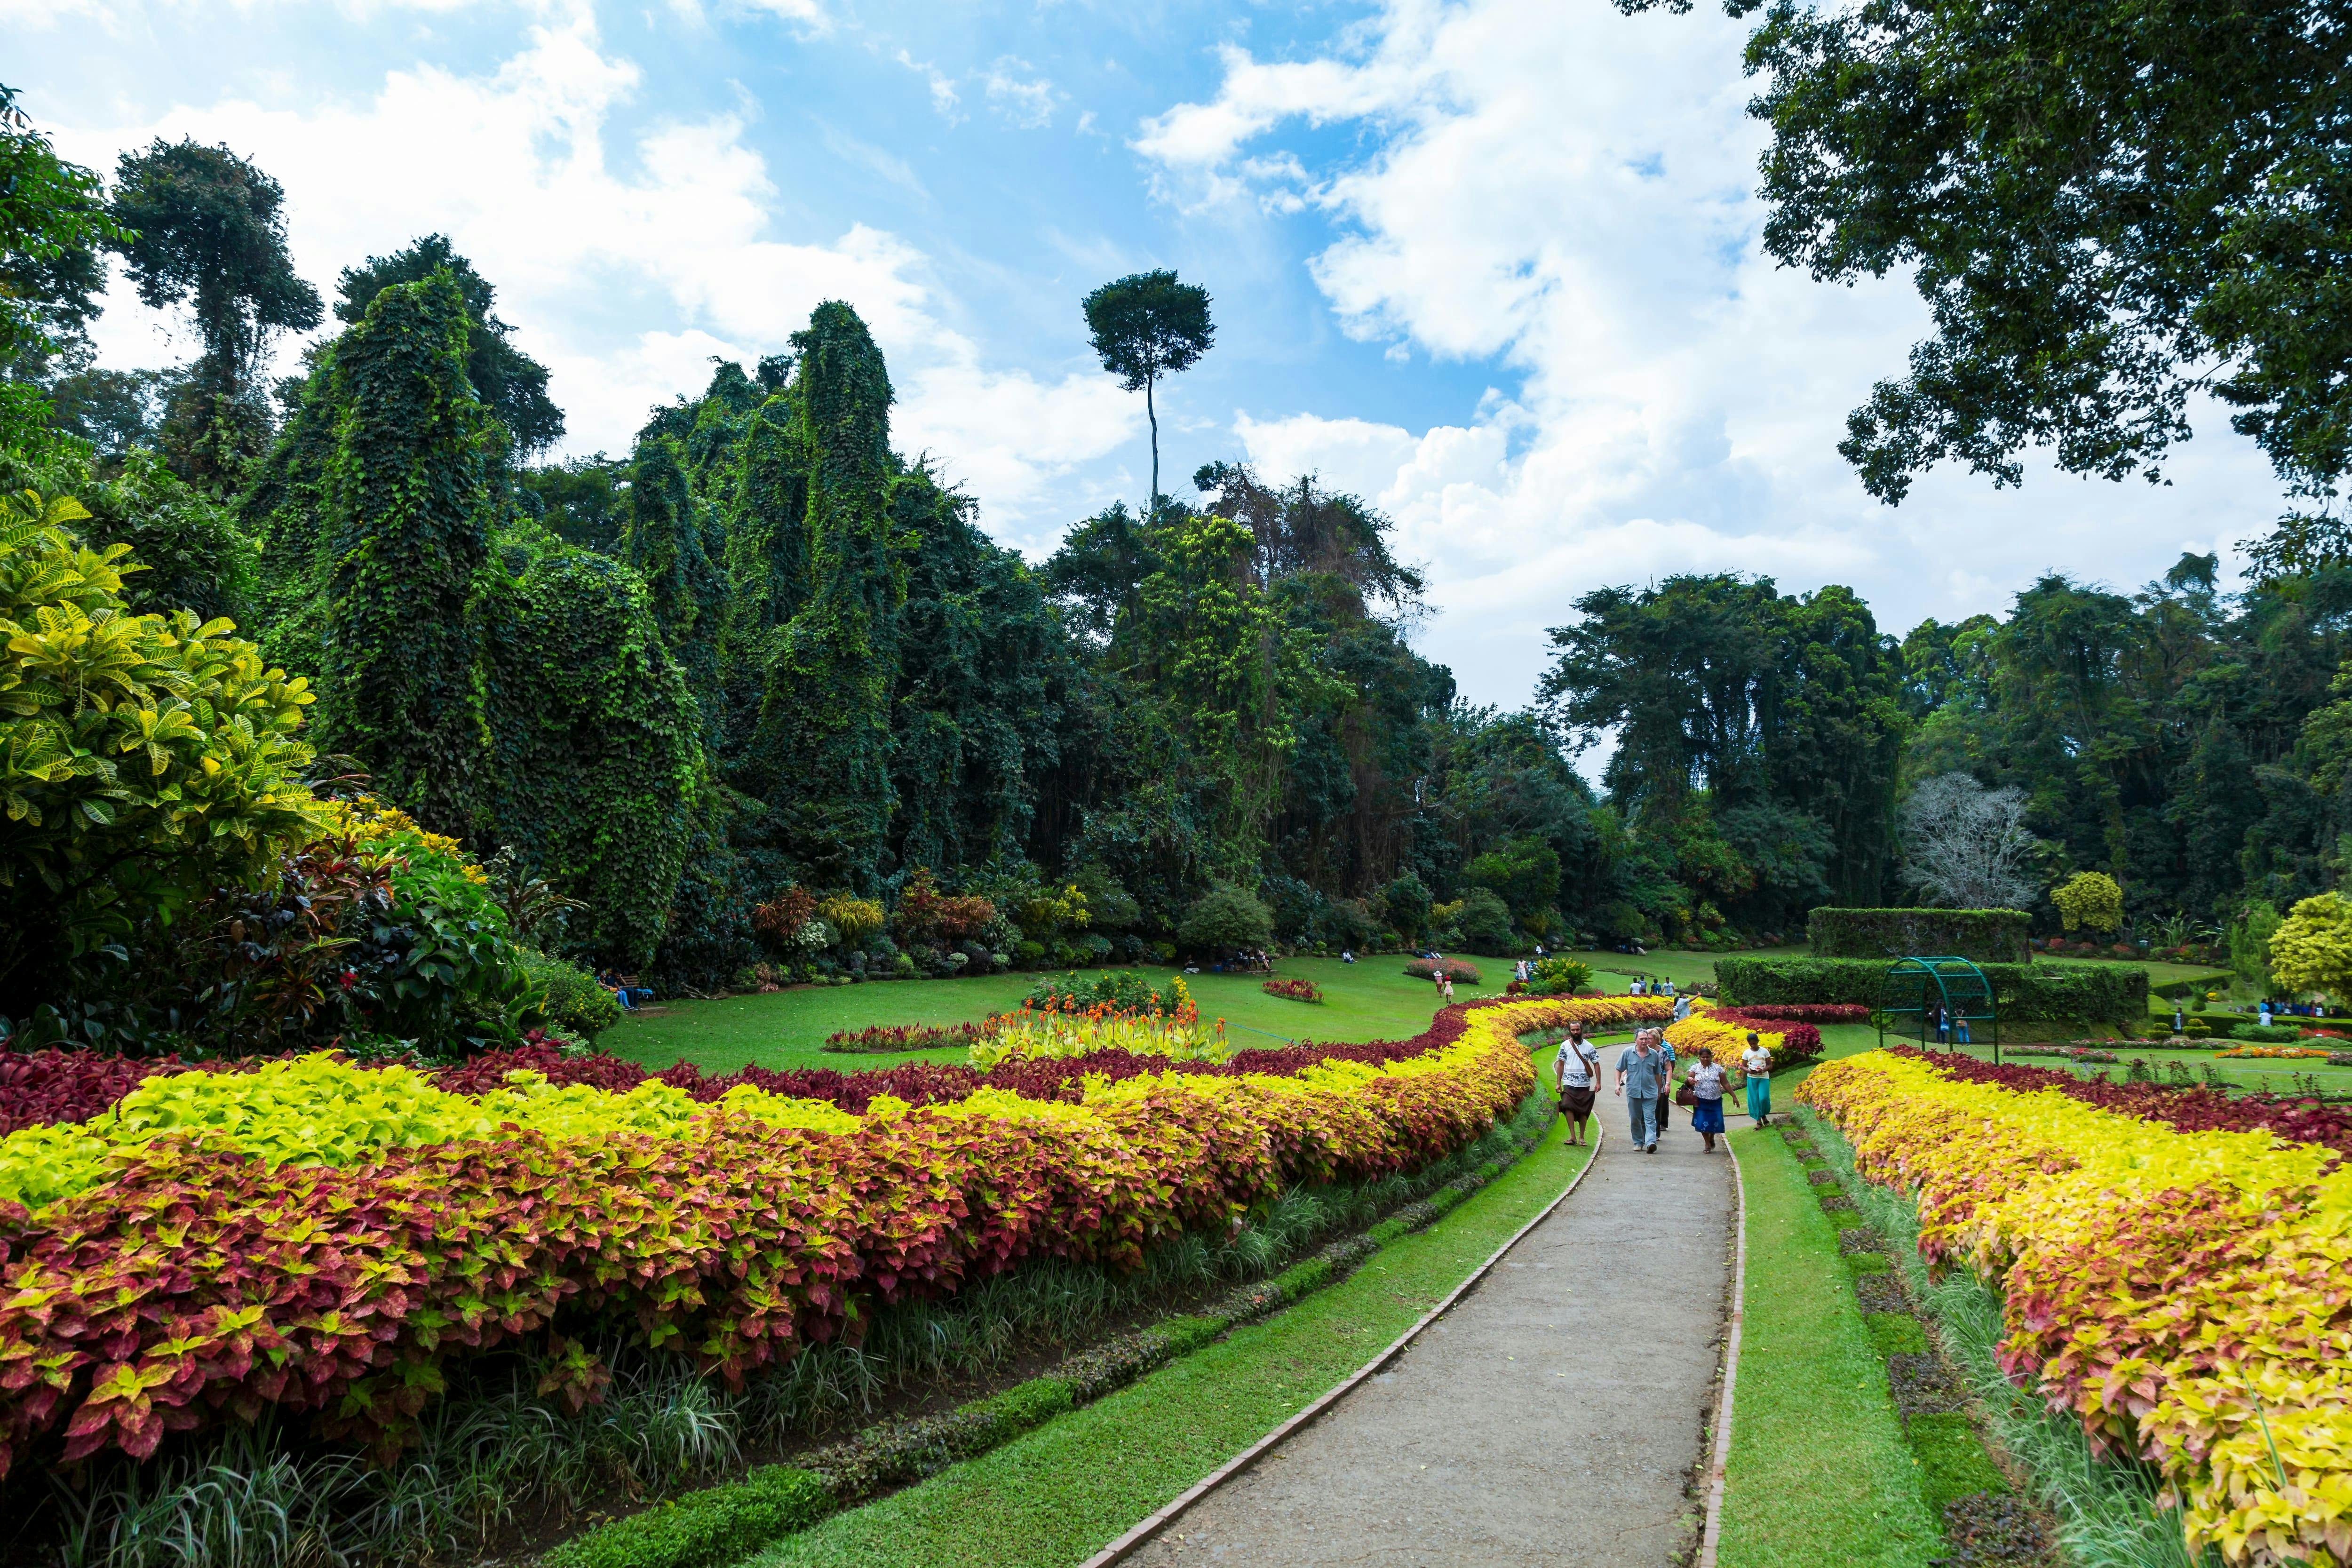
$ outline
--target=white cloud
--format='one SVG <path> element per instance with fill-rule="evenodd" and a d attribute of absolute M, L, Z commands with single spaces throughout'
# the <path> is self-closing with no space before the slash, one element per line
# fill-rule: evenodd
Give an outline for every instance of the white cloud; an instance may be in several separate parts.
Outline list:
<path fill-rule="evenodd" d="M 1524 700 L 1542 626 L 1561 623 L 1583 589 L 1686 571 L 1767 572 L 1790 591 L 1847 581 L 1898 631 L 1920 616 L 1998 609 L 2043 567 L 2134 584 L 2162 570 L 2179 549 L 2261 529 L 2279 494 L 2258 454 L 2212 416 L 2160 490 L 2093 484 L 2038 470 L 2018 492 L 1961 472 L 1937 472 L 1897 510 L 1870 500 L 1834 450 L 1848 412 L 1927 329 L 1924 309 L 1903 279 L 1843 289 L 1773 267 L 1757 245 L 1764 210 L 1752 194 L 1764 130 L 1745 116 L 1739 24 L 1701 13 L 1627 18 L 1607 5 L 1559 6 L 1541 0 L 1392 0 L 1374 24 L 1314 58 L 1268 63 L 1228 48 L 1217 94 L 1147 120 L 1136 142 L 1172 203 L 1234 213 L 1315 207 L 1339 233 L 1307 265 L 1346 332 L 1391 351 L 1491 364 L 1513 383 L 1464 423 L 1415 430 L 1307 414 L 1241 416 L 1234 428 L 1254 458 L 1276 474 L 1318 468 L 1392 514 L 1403 553 L 1430 563 L 1439 608 L 1424 639 L 1484 700 Z M 1362 151 L 1333 154 L 1328 133 L 1287 144 L 1293 127 L 1355 126 Z"/>
<path fill-rule="evenodd" d="M 900 65 L 926 79 L 934 110 L 952 125 L 961 122 L 963 117 L 959 111 L 960 97 L 952 79 L 930 62 L 917 62 L 903 47 L 894 57 Z"/>
<path fill-rule="evenodd" d="M 518 327 L 518 344 L 551 365 L 551 393 L 566 410 L 570 449 L 625 452 L 650 405 L 702 389 L 712 355 L 745 361 L 780 349 L 824 299 L 854 303 L 884 348 L 899 388 L 898 444 L 931 449 L 949 476 L 972 484 L 998 526 L 1024 530 L 1023 503 L 1042 497 L 1048 480 L 1130 438 L 1141 415 L 1108 378 L 1074 370 L 1058 380 L 990 365 L 976 342 L 945 323 L 954 312 L 925 255 L 896 236 L 861 224 L 827 239 L 788 239 L 793 210 L 735 116 L 656 123 L 630 146 L 612 147 L 611 121 L 640 89 L 638 68 L 601 49 L 592 20 L 535 28 L 528 46 L 485 76 L 460 76 L 426 66 L 389 72 L 373 99 L 289 109 L 238 100 L 174 109 L 151 123 L 95 128 L 45 115 L 66 155 L 103 167 L 121 148 L 184 134 L 230 143 L 278 178 L 287 189 L 290 242 L 298 268 L 330 295 L 340 268 L 438 229 L 499 287 L 499 313 Z M 118 282 L 95 333 L 108 363 L 155 363 L 162 321 Z"/>
<path fill-rule="evenodd" d="M 1051 82 L 1017 57 L 1001 57 L 989 69 L 984 80 L 984 90 L 992 109 L 1009 122 L 1024 129 L 1043 129 L 1050 123 L 1059 96 Z"/>

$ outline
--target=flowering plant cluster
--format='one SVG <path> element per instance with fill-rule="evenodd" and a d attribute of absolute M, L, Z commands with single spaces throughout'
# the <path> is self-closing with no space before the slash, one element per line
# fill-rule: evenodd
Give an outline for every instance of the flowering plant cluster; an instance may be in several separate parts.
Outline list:
<path fill-rule="evenodd" d="M 2217 1058 L 2300 1059 L 2326 1059 L 2331 1053 L 2323 1048 L 2267 1047 L 2256 1045 L 2242 1045 L 2214 1053 Z"/>
<path fill-rule="evenodd" d="M 1702 1047 L 1710 1050 L 1718 1062 L 1734 1062 L 1746 1051 L 1748 1036 L 1752 1032 L 1771 1056 L 1771 1071 L 1779 1072 L 1820 1055 L 1823 1046 L 1817 1027 L 1809 1023 L 1772 1018 L 1759 1011 L 1711 1006 L 1702 1002 L 1685 1018 L 1668 1026 L 1665 1038 L 1685 1059 Z"/>
<path fill-rule="evenodd" d="M 1864 1004 L 1774 1004 L 1742 1005 L 1730 1009 L 1752 1019 L 1800 1022 L 1814 1026 L 1868 1023 L 1872 1009 Z"/>
<path fill-rule="evenodd" d="M 1014 1012 L 993 1016 L 986 1022 L 987 1037 L 973 1045 L 966 1055 L 974 1067 L 987 1069 L 1005 1061 L 1070 1058 L 1108 1050 L 1185 1060 L 1221 1060 L 1230 1052 L 1223 1019 L 1205 1027 L 1189 997 L 1176 1012 L 1129 1012 L 1105 1002 L 1081 1009 L 1034 1008 L 1026 1004 Z"/>
<path fill-rule="evenodd" d="M 1311 981 L 1304 978 L 1276 978 L 1265 981 L 1260 988 L 1267 994 L 1309 1003 L 1321 1003 L 1325 995 Z"/>
<path fill-rule="evenodd" d="M 936 1048 L 967 1048 L 987 1037 L 990 1025 L 966 1023 L 949 1026 L 917 1025 L 897 1026 L 872 1026 L 856 1032 L 836 1032 L 827 1037 L 823 1047 L 828 1051 L 852 1053 L 899 1052 Z"/>
<path fill-rule="evenodd" d="M 2336 1148 L 2296 1138 L 2284 1127 L 2180 1129 L 2178 1121 L 2135 1113 L 2147 1096 L 2104 1105 L 2051 1080 L 2072 1076 L 1888 1050 L 1821 1066 L 1799 1092 L 1852 1139 L 1864 1176 L 1917 1194 L 1921 1253 L 1933 1263 L 1969 1266 L 2006 1293 L 2005 1369 L 2078 1421 L 2101 1450 L 2131 1454 L 2156 1468 L 2181 1514 L 2192 1554 L 2210 1543 L 2231 1564 L 2341 1567 L 2352 1561 L 2352 1294 L 2344 1284 L 2352 1257 L 2352 1173 Z"/>
<path fill-rule="evenodd" d="M 1999 1066 L 1963 1055 L 1940 1053 L 1928 1056 L 1908 1046 L 1894 1047 L 1891 1055 L 1930 1062 L 1947 1077 L 1969 1082 L 1993 1084 L 2022 1091 L 2047 1089 L 2110 1111 L 2158 1121 L 2183 1132 L 2269 1131 L 2283 1138 L 2321 1145 L 2352 1158 L 2352 1108 L 2302 1099 L 2256 1094 L 2234 1097 L 2216 1088 L 2168 1088 L 2150 1083 L 2112 1083 L 2102 1078 L 2080 1079 L 2069 1072 L 2005 1064 Z"/>
<path fill-rule="evenodd" d="M 1289 1185 L 1407 1170 L 1469 1143 L 1535 1088 L 1522 1034 L 1567 1023 L 1578 1003 L 1536 1002 L 1449 1008 L 1416 1040 L 1237 1053 L 1223 1064 L 1176 1064 L 1118 1052 L 977 1071 L 929 1062 L 853 1075 L 822 1072 L 708 1079 L 689 1067 L 625 1084 L 612 1058 L 566 1057 L 541 1044 L 495 1054 L 562 1068 L 564 1078 L 515 1067 L 487 1086 L 488 1059 L 442 1076 L 310 1056 L 234 1075 L 153 1075 L 89 1121 L 30 1128 L 0 1140 L 15 1195 L 0 1200 L 0 1473 L 28 1454 L 69 1461 L 112 1448 L 146 1458 L 167 1433 L 278 1408 L 311 1415 L 319 1431 L 397 1449 L 441 1388 L 447 1362 L 530 1338 L 547 1344 L 580 1401 L 596 1398 L 606 1373 L 586 1346 L 622 1338 L 684 1350 L 729 1380 L 830 1338 L 859 1336 L 877 1303 L 948 1293 L 1041 1254 L 1133 1264 L 1150 1244 L 1189 1227 L 1218 1226 Z M 898 1082 L 927 1100 L 877 1091 Z"/>

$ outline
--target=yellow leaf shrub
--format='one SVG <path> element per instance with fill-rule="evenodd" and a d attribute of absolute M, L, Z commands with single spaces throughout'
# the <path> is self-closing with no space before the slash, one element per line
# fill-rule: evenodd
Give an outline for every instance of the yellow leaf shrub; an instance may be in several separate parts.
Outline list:
<path fill-rule="evenodd" d="M 2259 1131 L 2181 1132 L 2157 1121 L 2099 1109 L 2063 1093 L 1957 1081 L 1921 1059 L 1873 1051 L 1817 1068 L 1799 1092 L 1852 1140 L 1864 1174 L 1918 1197 L 1921 1253 L 1935 1263 L 1962 1263 L 2004 1291 L 2008 1329 L 2001 1357 L 2009 1373 L 2076 1417 L 2102 1450 L 2133 1453 L 2160 1471 L 2193 1550 L 2210 1542 L 2231 1564 L 2352 1564 L 2352 1170 L 2329 1149 Z"/>

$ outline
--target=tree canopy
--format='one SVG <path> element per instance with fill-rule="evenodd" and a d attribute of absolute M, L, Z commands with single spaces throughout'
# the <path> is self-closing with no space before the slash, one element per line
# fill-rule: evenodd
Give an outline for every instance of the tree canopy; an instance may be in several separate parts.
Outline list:
<path fill-rule="evenodd" d="M 2352 11 L 2343 0 L 2200 0 L 2153 9 L 2118 0 L 2018 0 L 1994 7 L 1952 0 L 1863 0 L 1826 6 L 1784 0 L 1767 8 L 1746 46 L 1747 68 L 1763 80 L 1751 110 L 1773 132 L 1763 163 L 1767 253 L 1822 280 L 1848 282 L 1907 268 L 1932 311 L 1936 330 L 1853 416 L 1843 450 L 1874 495 L 1899 502 L 1919 472 L 1948 459 L 2014 485 L 2027 449 L 2046 449 L 2068 472 L 2158 479 L 2200 394 L 2219 397 L 2296 494 L 2319 509 L 2290 515 L 2262 553 L 2274 570 L 2346 558 L 2352 538 L 2332 507 L 2352 458 L 2352 338 L 2345 310 L 2352 196 L 2343 157 L 2352 112 Z M 1619 0 L 1622 10 L 1688 9 L 1689 0 Z M 1762 0 L 1726 0 L 1730 16 L 1757 12 Z"/>

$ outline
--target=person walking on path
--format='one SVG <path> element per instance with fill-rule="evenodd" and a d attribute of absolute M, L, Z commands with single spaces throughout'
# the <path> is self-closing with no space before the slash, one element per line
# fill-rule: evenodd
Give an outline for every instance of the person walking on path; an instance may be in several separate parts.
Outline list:
<path fill-rule="evenodd" d="M 1703 1136 L 1706 1152 L 1714 1152 L 1717 1135 L 1725 1131 L 1722 1100 L 1727 1073 L 1725 1068 L 1716 1063 L 1710 1048 L 1699 1047 L 1694 1062 L 1685 1074 L 1685 1083 L 1693 1094 L 1691 1127 Z"/>
<path fill-rule="evenodd" d="M 1454 988 L 1451 976 L 1444 973 L 1439 973 L 1438 980 L 1444 1005 L 1452 1005 L 1454 999 Z"/>
<path fill-rule="evenodd" d="M 1586 1133 L 1592 1113 L 1600 1070 L 1598 1051 L 1584 1039 L 1581 1024 L 1572 1024 L 1556 1057 L 1560 1110 L 1567 1122 L 1568 1144 L 1580 1147 L 1587 1142 Z"/>
<path fill-rule="evenodd" d="M 1771 1056 L 1769 1050 L 1761 1046 L 1758 1034 L 1749 1032 L 1740 1064 L 1746 1077 L 1748 1112 L 1757 1126 L 1769 1126 Z"/>
<path fill-rule="evenodd" d="M 1670 1108 L 1672 1104 L 1672 1076 L 1678 1057 L 1664 1028 L 1654 1030 L 1656 1049 L 1661 1060 L 1654 1126 L 1656 1132 L 1661 1133 L 1670 1127 Z"/>
<path fill-rule="evenodd" d="M 1652 1029 L 1638 1031 L 1633 1044 L 1622 1049 L 1616 1064 L 1616 1094 L 1628 1100 L 1633 1144 L 1638 1151 L 1655 1154 L 1657 1144 L 1656 1102 L 1663 1097 L 1664 1069 Z"/>
<path fill-rule="evenodd" d="M 1676 994 L 1675 998 L 1672 1016 L 1675 1022 L 1685 1021 L 1690 1016 L 1691 1002 L 1687 995 Z"/>

